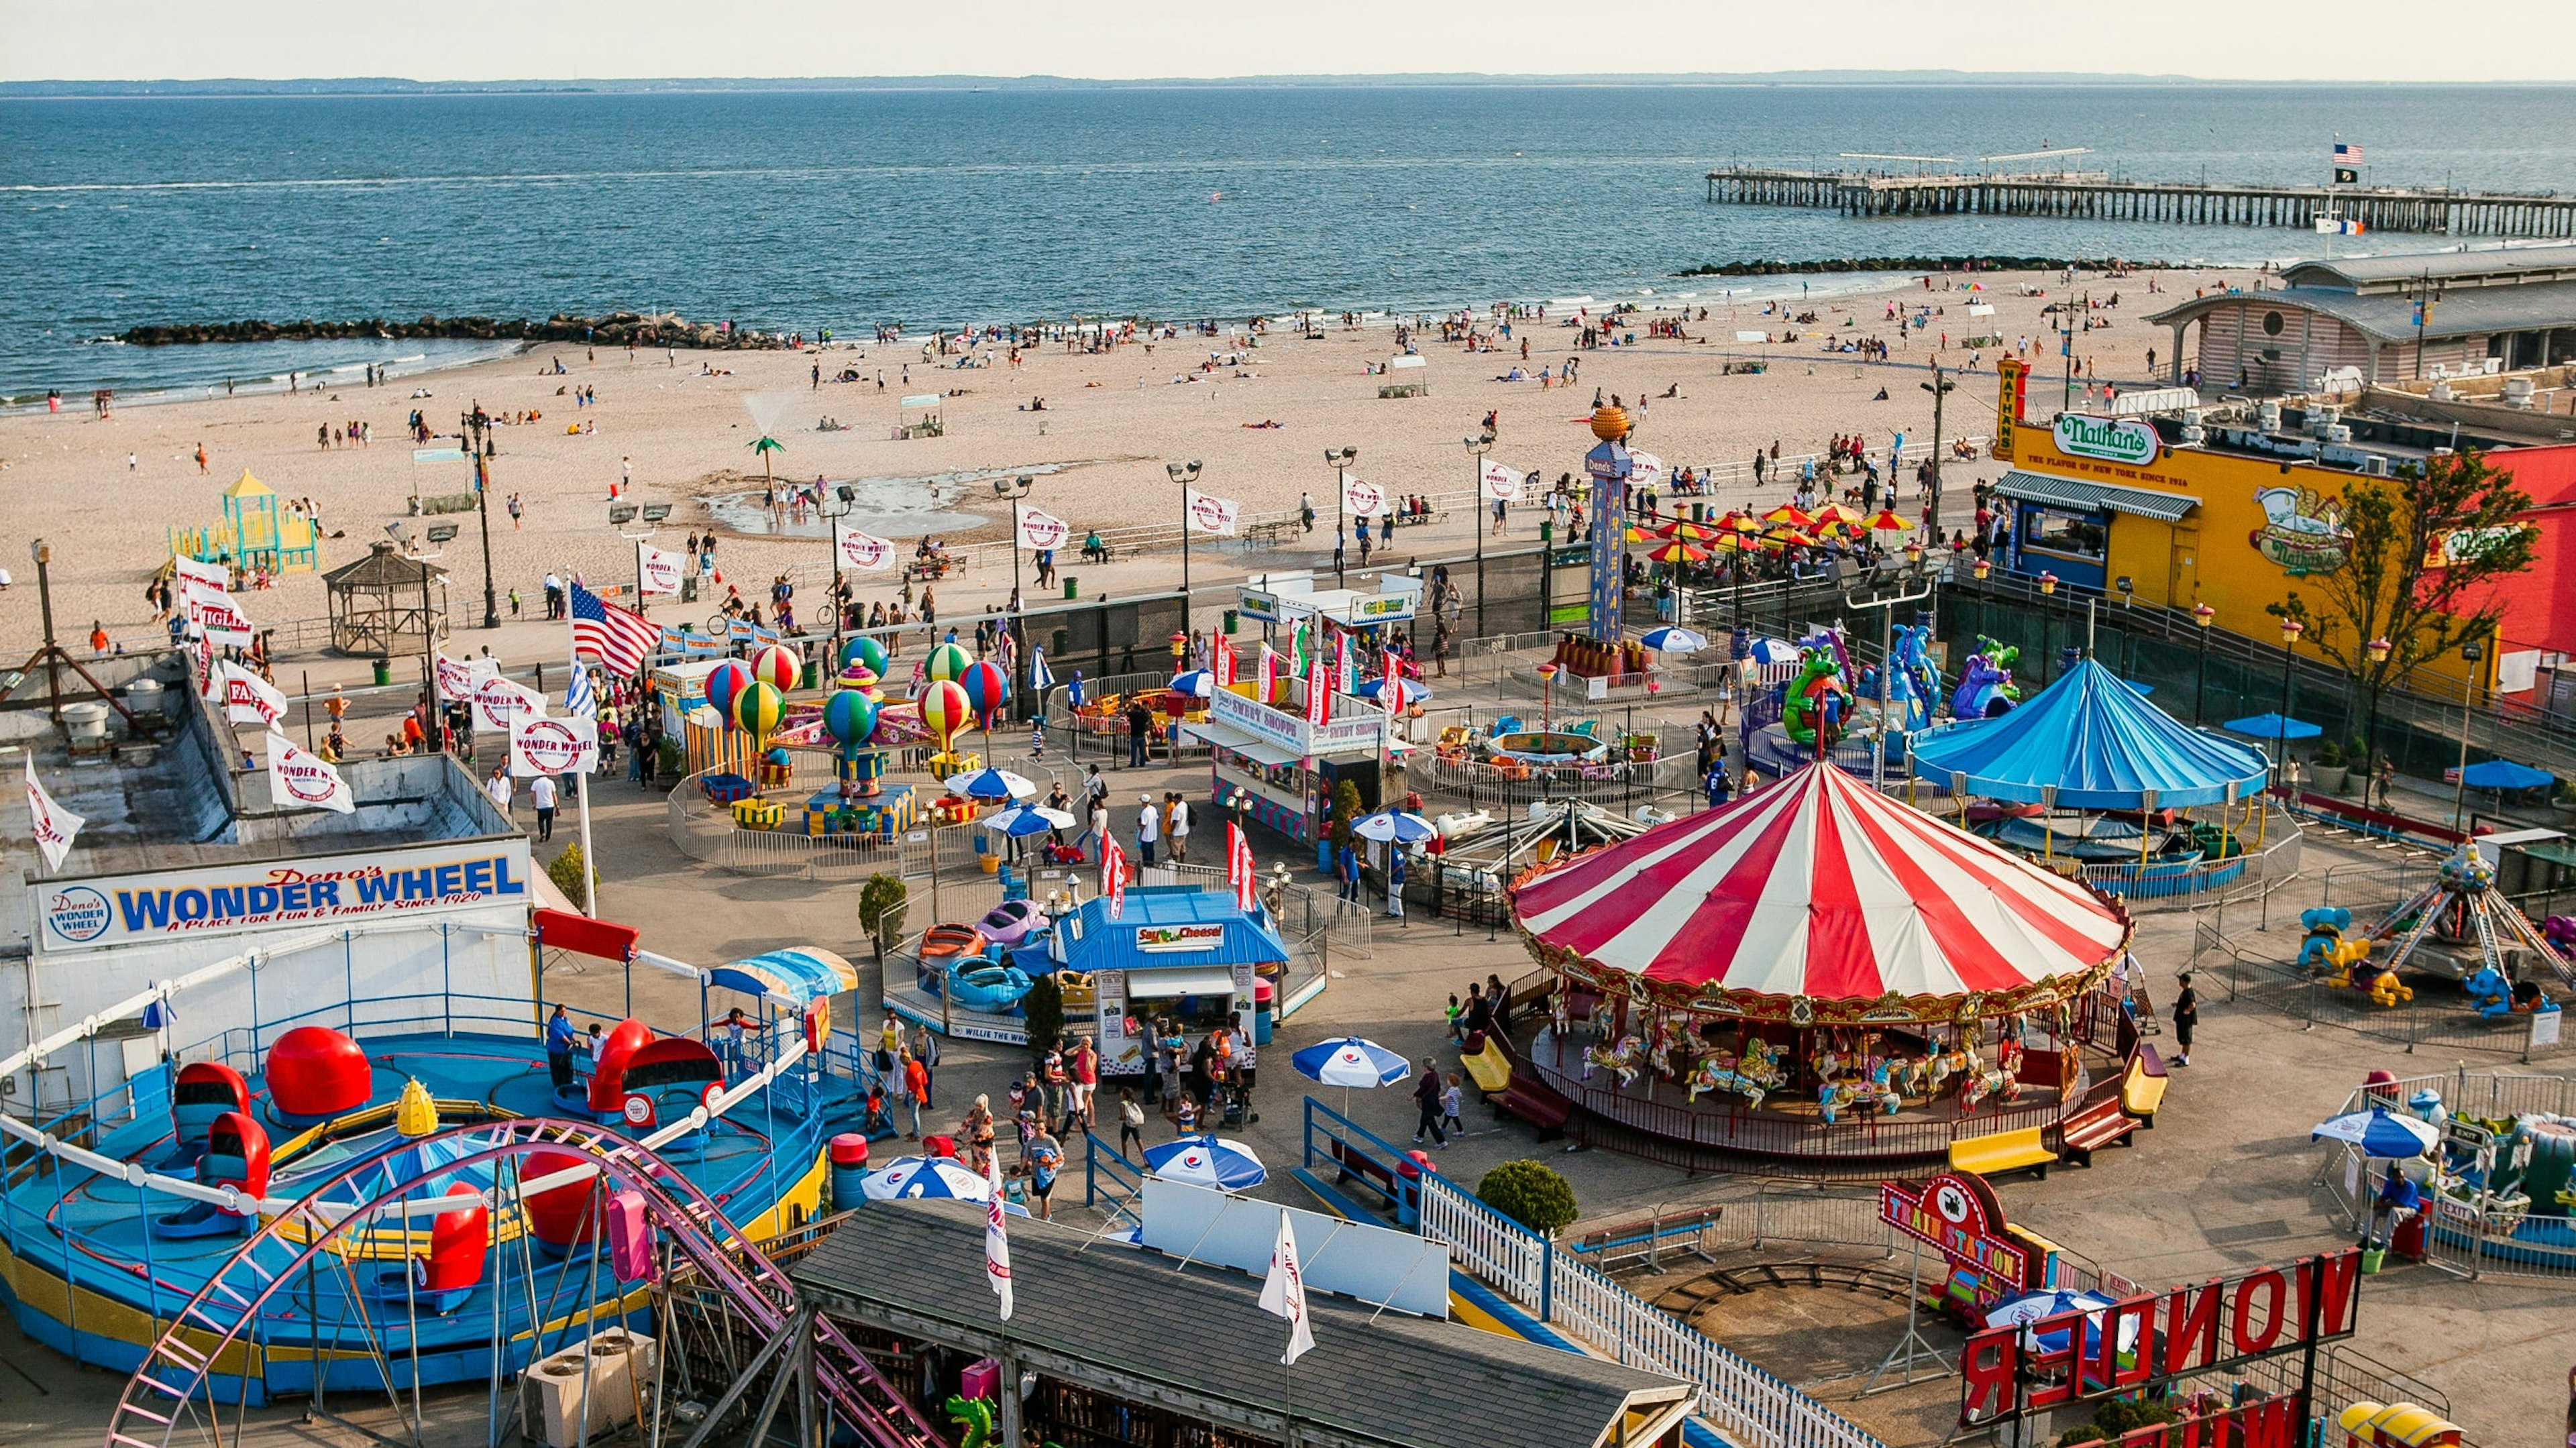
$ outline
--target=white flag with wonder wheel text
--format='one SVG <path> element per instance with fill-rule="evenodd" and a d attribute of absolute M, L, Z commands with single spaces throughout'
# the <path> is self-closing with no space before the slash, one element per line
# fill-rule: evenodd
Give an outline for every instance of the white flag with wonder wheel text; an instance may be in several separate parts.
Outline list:
<path fill-rule="evenodd" d="M 637 544 L 639 591 L 642 596 L 677 595 L 681 593 L 686 567 L 682 554 Z"/>
<path fill-rule="evenodd" d="M 863 571 L 880 571 L 891 565 L 897 551 L 891 541 L 874 536 L 854 527 L 841 527 L 836 530 L 836 547 L 842 568 Z"/>
<path fill-rule="evenodd" d="M 285 809 L 327 809 L 346 814 L 355 812 L 353 793 L 333 766 L 297 745 L 283 735 L 272 731 L 268 736 L 268 772 L 273 804 Z"/>
<path fill-rule="evenodd" d="M 1282 1365 L 1291 1365 L 1314 1346 L 1305 1292 L 1290 1211 L 1279 1212 L 1279 1232 L 1258 1304 L 1262 1310 L 1285 1319 L 1291 1324 L 1290 1340 Z"/>
<path fill-rule="evenodd" d="M 1000 1320 L 1009 1321 L 1013 1310 L 1013 1285 L 1005 1223 L 1005 1196 L 996 1154 L 987 1154 L 987 1224 L 985 1244 L 985 1268 L 988 1284 L 999 1300 L 998 1312 Z"/>
<path fill-rule="evenodd" d="M 1190 529 L 1201 533 L 1229 536 L 1236 534 L 1240 503 L 1191 490 L 1185 490 L 1185 511 Z"/>
<path fill-rule="evenodd" d="M 59 869 L 86 818 L 58 805 L 37 779 L 31 754 L 25 757 L 25 783 L 35 839 L 43 854 L 49 869 Z"/>
<path fill-rule="evenodd" d="M 1018 547 L 1034 551 L 1050 550 L 1062 546 L 1070 537 L 1070 526 L 1062 520 L 1025 504 L 1014 504 Z"/>
<path fill-rule="evenodd" d="M 598 763 L 597 718 L 578 716 L 557 718 L 522 709 L 512 717 L 509 734 L 509 768 L 512 776 L 521 778 L 595 772 Z"/>
<path fill-rule="evenodd" d="M 1484 496 L 1488 502 L 1514 503 L 1523 500 L 1524 475 L 1497 460 L 1487 459 L 1481 468 L 1481 479 Z"/>

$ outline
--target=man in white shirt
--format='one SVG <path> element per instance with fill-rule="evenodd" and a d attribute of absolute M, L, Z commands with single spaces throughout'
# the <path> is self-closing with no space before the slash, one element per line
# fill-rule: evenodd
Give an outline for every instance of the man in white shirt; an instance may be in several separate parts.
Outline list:
<path fill-rule="evenodd" d="M 1168 794 L 1168 839 L 1170 859 L 1175 866 L 1185 863 L 1186 843 L 1190 827 L 1190 813 L 1186 800 L 1176 793 Z"/>
<path fill-rule="evenodd" d="M 531 800 L 535 810 L 537 825 L 537 842 L 542 843 L 549 841 L 558 802 L 558 787 L 554 778 L 540 773 L 531 780 Z"/>
<path fill-rule="evenodd" d="M 1150 794 L 1140 795 L 1141 805 L 1138 827 L 1139 852 L 1141 864 L 1146 868 L 1155 865 L 1155 847 L 1161 836 L 1161 817 L 1158 805 Z"/>
<path fill-rule="evenodd" d="M 505 820 L 512 819 L 514 787 L 512 780 L 504 765 L 495 767 L 485 786 L 486 793 Z"/>

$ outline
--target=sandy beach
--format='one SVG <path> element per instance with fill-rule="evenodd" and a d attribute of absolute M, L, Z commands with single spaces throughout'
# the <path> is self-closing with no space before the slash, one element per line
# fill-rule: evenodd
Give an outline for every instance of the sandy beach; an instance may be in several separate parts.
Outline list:
<path fill-rule="evenodd" d="M 1626 321 L 1638 343 L 1577 352 L 1567 308 L 1513 321 L 1510 339 L 1475 354 L 1419 333 L 1425 367 L 1390 378 L 1369 374 L 1395 350 L 1391 321 L 1306 339 L 1291 320 L 1276 320 L 1236 364 L 1202 370 L 1228 333 L 1133 342 L 1099 354 L 1042 345 L 963 370 L 912 341 L 775 352 L 665 353 L 548 344 L 495 363 L 336 389 L 122 407 L 104 421 L 70 398 L 61 413 L 0 418 L 0 492 L 8 499 L 5 555 L 17 583 L 0 607 L 0 649 L 26 650 L 42 637 L 27 542 L 51 542 L 57 629 L 77 648 L 95 621 L 136 646 L 157 638 L 142 588 L 168 554 L 168 529 L 218 522 L 221 492 L 247 468 L 286 499 L 310 499 L 324 521 L 323 570 L 359 559 L 413 498 L 469 488 L 462 462 L 415 464 L 405 422 L 416 407 L 449 446 L 467 407 L 542 418 L 497 429 L 492 547 L 495 587 L 535 619 L 549 568 L 612 584 L 631 576 L 631 546 L 606 520 L 611 487 L 632 462 L 632 501 L 674 504 L 658 545 L 716 526 L 725 576 L 755 598 L 778 570 L 826 571 L 822 541 L 751 536 L 718 524 L 706 500 L 761 487 L 752 444 L 768 426 L 780 479 L 883 480 L 871 493 L 938 516 L 880 515 L 888 536 L 999 539 L 1003 517 L 981 475 L 1043 469 L 1031 501 L 1082 531 L 1174 518 L 1180 502 L 1164 463 L 1202 461 L 1199 488 L 1257 511 L 1287 509 L 1310 493 L 1325 525 L 1275 554 L 1200 556 L 1193 577 L 1201 587 L 1250 568 L 1329 565 L 1333 489 L 1326 448 L 1357 447 L 1354 472 L 1392 494 L 1464 492 L 1474 476 L 1462 442 L 1495 413 L 1495 460 L 1550 478 L 1578 467 L 1595 389 L 1637 403 L 1635 444 L 1680 467 L 1738 463 L 1776 442 L 1786 456 L 1859 432 L 1881 458 L 1898 431 L 1916 458 L 1932 436 L 1928 365 L 1967 368 L 1949 402 L 1945 435 L 1982 437 L 1991 430 L 1996 347 L 1965 348 L 1973 334 L 2029 340 L 2035 416 L 2058 406 L 2060 366 L 2045 307 L 2089 292 L 2097 328 L 2077 334 L 2075 355 L 2095 378 L 2129 388 L 2150 384 L 2148 349 L 2164 364 L 2171 335 L 2141 319 L 2195 288 L 2251 284 L 2251 271 L 1951 274 L 1787 307 L 1817 313 L 1795 344 L 1737 342 L 1738 331 L 1786 332 L 1784 315 L 1716 294 L 1648 299 Z M 450 517 L 461 533 L 441 549 L 462 638 L 510 659 L 559 657 L 560 633 L 531 624 L 480 635 L 481 559 L 473 516 Z M 1085 595 L 1168 588 L 1178 580 L 1178 555 L 1164 551 L 1078 569 Z M 324 616 L 321 576 L 302 572 L 241 600 L 262 625 Z M 938 587 L 946 615 L 1000 603 L 1012 587 L 1007 569 L 985 568 Z M 945 436 L 896 440 L 900 398 L 944 390 Z M 1406 553 L 1467 547 L 1469 520 L 1459 514 L 1404 536 Z M 1572 391 L 1495 380 L 1515 368 L 1559 367 L 1580 358 Z M 371 445 L 321 448 L 316 429 L 366 424 Z M 1933 308 L 1927 329 L 1899 339 L 1892 304 Z M 1949 488 L 1998 476 L 1999 464 L 1950 464 Z M 1885 342 L 1886 363 L 1827 348 L 1850 338 Z M 1381 382 L 1426 380 L 1428 396 L 1380 400 Z M 315 679 L 358 676 L 361 661 L 315 661 Z M 892 573 L 860 579 L 861 599 L 894 595 Z M 1682 319 L 1687 339 L 1650 337 L 1648 321 Z M 703 618 L 707 606 L 665 603 L 656 616 Z M 1726 374 L 1727 363 L 1767 360 L 1760 375 Z M 525 511 L 516 525 L 498 506 L 514 494 Z M 1513 535 L 1534 535 L 1535 512 L 1514 519 Z"/>

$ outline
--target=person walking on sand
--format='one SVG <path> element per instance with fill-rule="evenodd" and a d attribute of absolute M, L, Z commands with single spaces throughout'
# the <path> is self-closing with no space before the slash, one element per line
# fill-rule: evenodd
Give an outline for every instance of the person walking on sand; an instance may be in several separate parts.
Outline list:
<path fill-rule="evenodd" d="M 207 474 L 209 470 L 209 461 L 207 452 L 203 442 L 196 444 L 195 459 L 201 475 Z"/>

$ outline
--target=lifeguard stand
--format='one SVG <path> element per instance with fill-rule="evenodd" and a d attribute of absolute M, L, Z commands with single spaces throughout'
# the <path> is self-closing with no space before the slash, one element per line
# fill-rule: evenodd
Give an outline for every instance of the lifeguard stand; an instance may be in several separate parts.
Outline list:
<path fill-rule="evenodd" d="M 170 553 L 207 562 L 222 562 L 241 569 L 264 569 L 271 573 L 314 571 L 319 567 L 318 530 L 311 517 L 283 511 L 275 492 L 246 470 L 222 495 L 223 522 L 210 528 L 173 528 L 169 534 Z"/>

